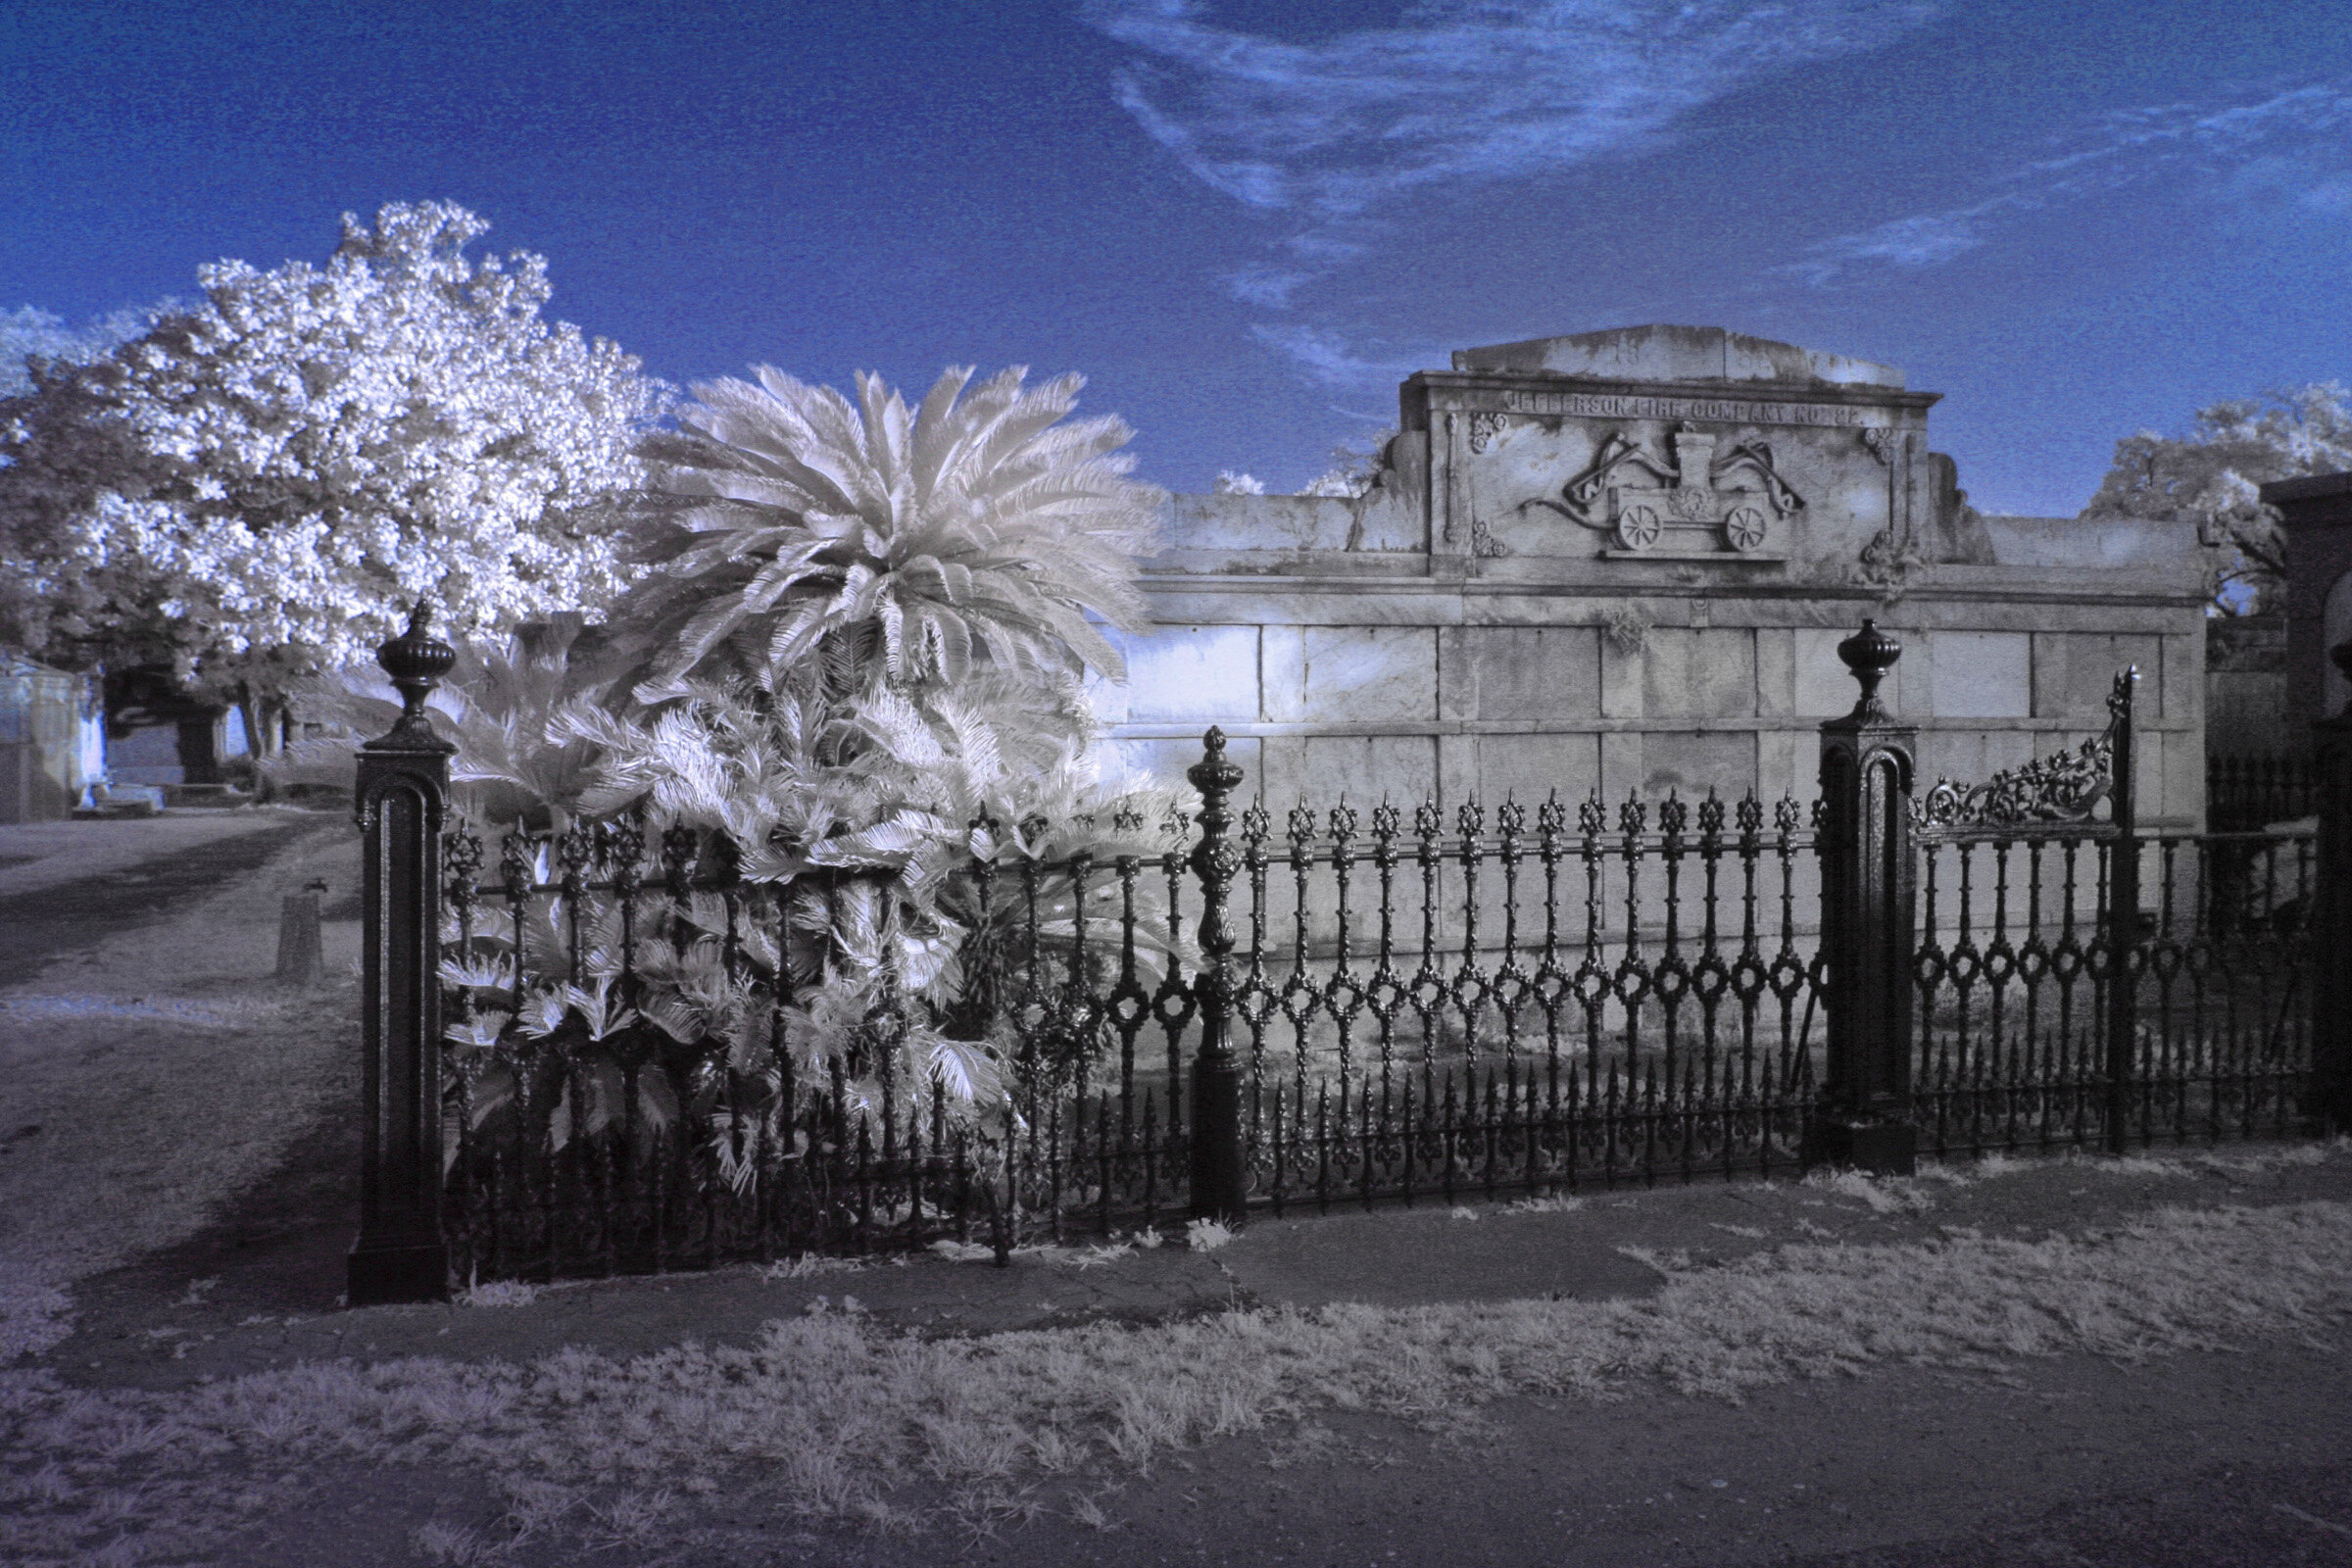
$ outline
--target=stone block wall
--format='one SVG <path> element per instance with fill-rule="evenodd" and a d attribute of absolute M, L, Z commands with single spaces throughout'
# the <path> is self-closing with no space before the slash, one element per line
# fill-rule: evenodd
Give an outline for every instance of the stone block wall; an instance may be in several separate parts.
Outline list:
<path fill-rule="evenodd" d="M 1958 489 L 1956 466 L 1928 447 L 1933 393 L 1907 389 L 1900 369 L 1706 327 L 1647 326 L 1462 350 L 1447 370 L 1417 371 L 1399 387 L 1399 431 L 1361 497 L 1177 496 L 1168 508 L 1168 550 L 1148 565 L 1145 587 L 1157 627 L 1131 643 L 1129 683 L 1097 689 L 1116 748 L 1136 768 L 1171 778 L 1198 757 L 1201 729 L 1218 723 L 1267 806 L 1415 803 L 1586 798 L 1815 795 L 1821 720 L 1848 710 L 1857 693 L 1834 647 L 1871 615 L 1907 648 L 1883 695 L 1921 730 L 1922 787 L 1940 775 L 1971 783 L 2101 731 L 2116 670 L 2139 664 L 2140 812 L 2151 828 L 2202 825 L 2206 569 L 2191 535 L 2118 523 L 2094 538 L 2070 525 L 2022 518 L 1997 538 Z"/>
<path fill-rule="evenodd" d="M 2166 605 L 2128 584 L 1946 583 L 1912 591 L 1893 603 L 1846 589 L 1798 596 L 1471 593 L 1458 584 L 1151 578 L 1158 628 L 1128 643 L 1130 684 L 1100 689 L 1099 709 L 1129 764 L 1170 778 L 1198 756 L 1200 732 L 1218 723 L 1270 808 L 1295 803 L 1436 802 L 1579 800 L 1596 787 L 1612 806 L 1630 793 L 1814 795 L 1820 720 L 1850 710 L 1857 689 L 1833 650 L 1868 614 L 1898 636 L 1906 652 L 1883 693 L 1896 712 L 1919 725 L 1922 785 L 1941 775 L 1970 783 L 2098 732 L 2116 670 L 2137 663 L 2142 820 L 2196 825 L 2203 809 L 2204 619 L 2194 601 Z"/>

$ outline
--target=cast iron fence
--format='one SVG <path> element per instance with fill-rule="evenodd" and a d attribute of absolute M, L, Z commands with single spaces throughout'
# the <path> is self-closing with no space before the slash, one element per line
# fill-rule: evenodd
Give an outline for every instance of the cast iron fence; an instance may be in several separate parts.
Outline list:
<path fill-rule="evenodd" d="M 1918 985 L 1914 1115 L 1933 1153 L 2094 1145 L 2118 1152 L 2132 1144 L 2285 1133 L 2303 1126 L 2311 1092 L 2310 906 L 2316 835 L 2292 829 L 2142 835 L 2137 829 L 2133 731 L 2137 668 L 2117 675 L 2102 735 L 1967 789 L 1939 782 L 1918 801 L 1922 915 L 1913 962 Z M 2264 768 L 2250 775 L 2264 788 L 2231 799 L 2248 812 L 2285 805 L 2286 769 Z"/>
<path fill-rule="evenodd" d="M 1185 1085 L 1199 1049 L 1198 963 L 1152 965 L 1138 927 L 1176 925 L 1188 914 L 1192 822 L 1164 823 L 1161 853 L 968 865 L 993 942 L 966 955 L 970 990 L 991 1003 L 965 1024 L 1004 1044 L 1016 1087 L 1011 1123 L 965 1121 L 937 1081 L 900 1083 L 885 1053 L 879 1094 L 858 1106 L 843 1079 L 804 1083 L 783 1021 L 805 934 L 788 929 L 778 889 L 740 878 L 741 850 L 718 834 L 674 829 L 655 840 L 630 820 L 503 836 L 487 882 L 488 843 L 463 822 L 443 836 L 447 1228 L 461 1273 L 548 1275 L 991 1238 L 1000 1212 L 1054 1238 L 1157 1224 L 1188 1209 L 1191 1166 Z M 1806 808 L 1747 799 L 1460 807 L 1290 808 L 1279 837 L 1262 806 L 1242 812 L 1237 837 L 1241 935 L 1230 1007 L 1241 1063 L 1245 1200 L 1275 1211 L 1793 1166 L 1818 1061 L 1810 1037 L 1819 956 L 1799 912 L 1814 846 Z M 752 987 L 771 1031 L 751 1064 L 733 1040 L 674 1041 L 642 1018 L 603 1032 L 640 998 L 647 946 L 716 940 L 728 976 Z M 521 1027 L 541 998 L 605 996 L 602 1011 L 535 1034 Z"/>
<path fill-rule="evenodd" d="M 2304 755 L 2233 757 L 2208 757 L 2206 812 L 2209 829 L 2216 832 L 2245 831 L 2315 815 L 2319 808 L 2320 773 L 2316 760 Z"/>
<path fill-rule="evenodd" d="M 906 1080 L 885 1048 L 856 1093 L 838 1054 L 808 1082 L 788 1021 L 812 941 L 724 837 L 619 820 L 499 839 L 439 819 L 446 752 L 421 717 L 433 648 L 417 626 L 384 651 L 412 713 L 364 753 L 358 806 L 368 834 L 368 1205 L 350 1275 L 354 1301 L 437 1294 L 460 1275 L 547 1277 L 964 1242 L 1081 1236 L 1202 1217 L 1760 1172 L 1830 1159 L 1907 1169 L 1915 1142 L 1930 1153 L 2283 1132 L 2303 1125 L 2314 1056 L 2309 930 L 2317 862 L 2307 834 L 2137 835 L 2131 803 L 2131 671 L 2103 737 L 1975 788 L 1912 789 L 1912 736 L 1874 696 L 1900 646 L 1868 626 L 1839 650 L 1864 685 L 1855 713 L 1824 726 L 1824 800 L 1565 801 L 1229 808 L 1240 775 L 1209 732 L 1193 815 L 1117 821 L 1117 853 L 1044 860 L 1024 853 L 959 866 L 976 918 L 955 1028 L 995 1043 L 1013 1092 L 986 1116 L 961 1115 L 938 1078 Z M 766 1017 L 765 1033 L 681 1039 L 633 1009 L 647 964 L 700 946 Z"/>

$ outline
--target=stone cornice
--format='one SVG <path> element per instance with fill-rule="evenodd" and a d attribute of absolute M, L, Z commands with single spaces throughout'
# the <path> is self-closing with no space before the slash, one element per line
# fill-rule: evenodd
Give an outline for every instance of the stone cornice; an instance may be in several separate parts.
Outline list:
<path fill-rule="evenodd" d="M 1408 427 L 1420 427 L 1413 416 L 1429 410 L 1499 412 L 1540 416 L 1579 414 L 1601 417 L 1688 418 L 1702 422 L 1835 425 L 1847 420 L 1812 420 L 1769 415 L 1754 418 L 1739 412 L 1675 412 L 1675 405 L 1774 406 L 1779 409 L 1807 406 L 1844 411 L 1892 410 L 1921 417 L 1943 394 L 1874 385 L 1731 380 L 1708 382 L 1589 378 L 1525 372 L 1427 370 L 1413 373 L 1399 388 Z M 1655 409 L 1613 407 L 1609 400 L 1643 400 L 1660 406 Z M 1554 408 L 1547 400 L 1582 400 Z"/>

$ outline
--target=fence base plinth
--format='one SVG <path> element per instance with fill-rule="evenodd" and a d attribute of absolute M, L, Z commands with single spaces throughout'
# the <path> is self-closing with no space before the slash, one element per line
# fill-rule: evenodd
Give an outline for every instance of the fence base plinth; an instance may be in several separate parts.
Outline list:
<path fill-rule="evenodd" d="M 436 1241 L 381 1245 L 356 1244 L 348 1254 L 346 1304 L 353 1307 L 371 1305 L 445 1300 L 449 1296 L 450 1257 L 447 1243 Z"/>
<path fill-rule="evenodd" d="M 1857 1170 L 1870 1175 L 1913 1175 L 1917 1167 L 1917 1131 L 1906 1122 L 1856 1119 L 1825 1118 L 1814 1121 L 1807 1131 L 1803 1161 L 1807 1167 L 1825 1166 Z"/>
<path fill-rule="evenodd" d="M 1200 1055 L 1195 1065 L 1195 1108 L 1192 1143 L 1190 1218 L 1216 1222 L 1236 1231 L 1244 1224 L 1246 1200 L 1238 1069 L 1229 1053 L 1219 1052 Z"/>

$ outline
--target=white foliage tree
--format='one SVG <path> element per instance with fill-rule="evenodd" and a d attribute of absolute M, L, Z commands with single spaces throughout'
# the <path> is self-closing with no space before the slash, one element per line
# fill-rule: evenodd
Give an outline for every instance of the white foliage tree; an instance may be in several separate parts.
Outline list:
<path fill-rule="evenodd" d="M 169 660 L 209 684 L 272 688 L 306 669 L 354 662 L 400 627 L 409 603 L 429 596 L 459 636 L 488 634 L 539 613 L 603 607 L 626 582 L 605 498 L 642 480 L 633 445 L 662 407 L 662 389 L 614 345 L 539 316 L 550 295 L 545 260 L 526 253 L 466 257 L 487 223 L 459 206 L 388 205 L 368 224 L 347 214 L 341 242 L 323 268 L 297 260 L 267 272 L 233 260 L 200 270 L 204 300 L 93 362 L 34 364 L 31 389 L 0 408 L 0 610 L 17 641 L 72 660 Z"/>
<path fill-rule="evenodd" d="M 150 330 L 160 317 L 175 307 L 173 302 L 147 309 L 124 308 L 74 328 L 56 314 L 28 305 L 0 315 L 0 399 L 18 397 L 33 388 L 30 362 L 36 359 L 80 364 L 104 356 L 120 344 Z"/>
<path fill-rule="evenodd" d="M 2284 577 L 2285 559 L 2277 512 L 2260 502 L 2258 486 L 2278 479 L 2352 469 L 2352 389 L 2331 380 L 2248 399 L 2218 403 L 2198 411 L 2186 436 L 2166 437 L 2147 430 L 2118 442 L 2114 465 L 2082 517 L 2138 517 L 2196 522 L 2206 542 L 2230 554 L 2230 564 L 2223 568 L 2221 603 L 2232 609 L 2259 610 Z"/>
<path fill-rule="evenodd" d="M 790 985 L 772 919 L 736 926 L 718 898 L 638 908 L 636 974 L 622 979 L 619 906 L 592 894 L 584 985 L 547 986 L 515 1007 L 516 943 L 480 934 L 466 961 L 444 971 L 477 1005 L 450 1038 L 467 1050 L 476 1118 L 504 1104 L 511 1067 L 483 1065 L 517 1038 L 564 1038 L 571 1061 L 616 1083 L 626 1050 L 648 1043 L 680 1087 L 643 1115 L 697 1119 L 722 1168 L 749 1175 L 748 1152 L 786 1133 L 778 1053 L 806 1085 L 840 1069 L 853 1103 L 937 1085 L 965 1109 L 996 1098 L 1006 1046 L 1003 1020 L 964 966 L 972 953 L 1032 951 L 1016 922 L 1034 916 L 1040 959 L 1066 976 L 1081 939 L 1120 929 L 1116 886 L 1097 878 L 1083 922 L 1065 857 L 1156 853 L 1172 798 L 1100 779 L 1082 674 L 1119 672 L 1117 652 L 1096 623 L 1143 624 L 1134 555 L 1151 551 L 1160 493 L 1129 478 L 1128 426 L 1114 418 L 1072 419 L 1079 377 L 1027 386 L 1017 368 L 980 381 L 953 368 L 915 409 L 868 375 L 852 398 L 773 372 L 701 386 L 671 431 L 646 442 L 652 479 L 631 519 L 646 575 L 613 605 L 609 632 L 566 618 L 520 630 L 505 648 L 469 643 L 435 705 L 458 751 L 453 776 L 460 814 L 493 833 L 514 822 L 554 830 L 633 819 L 655 843 L 672 827 L 721 831 L 739 848 L 742 878 L 776 890 L 793 932 Z M 391 692 L 354 668 L 306 686 L 305 709 L 370 734 L 390 725 Z M 349 779 L 349 744 L 315 742 L 276 766 L 286 778 Z M 521 971 L 541 978 L 564 970 L 563 934 L 549 924 L 521 934 Z M 1143 960 L 1178 946 L 1146 890 L 1136 916 Z M 1021 875 L 1022 898 L 980 896 L 977 862 Z M 534 1103 L 570 1104 L 554 1084 Z"/>
<path fill-rule="evenodd" d="M 1345 499 L 1357 499 L 1369 493 L 1376 484 L 1389 444 L 1398 432 L 1393 425 L 1380 431 L 1363 446 L 1343 442 L 1331 451 L 1334 466 L 1306 483 L 1298 493 L 1303 496 Z"/>

